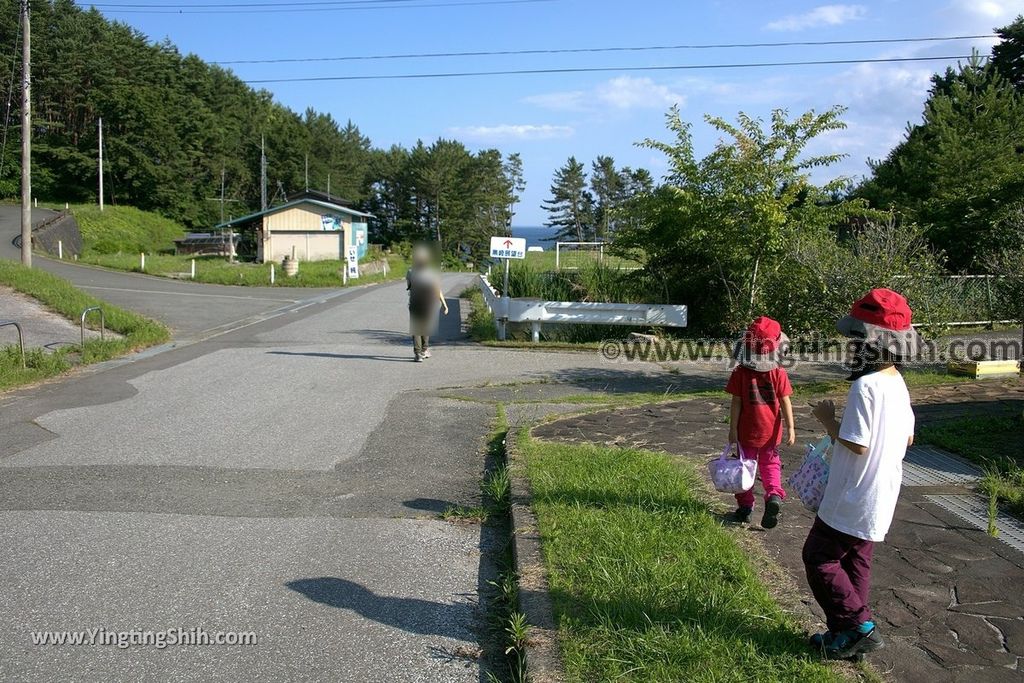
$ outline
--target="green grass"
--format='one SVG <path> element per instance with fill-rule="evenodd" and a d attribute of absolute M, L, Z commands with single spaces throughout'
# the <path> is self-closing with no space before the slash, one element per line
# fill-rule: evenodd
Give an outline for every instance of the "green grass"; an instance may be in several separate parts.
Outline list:
<path fill-rule="evenodd" d="M 184 227 L 172 220 L 157 214 L 126 206 L 108 206 L 101 212 L 95 205 L 72 205 L 71 210 L 81 230 L 85 254 L 115 254 L 119 253 L 134 254 L 136 258 L 140 252 L 155 253 L 174 249 L 173 240 L 184 235 Z"/>
<path fill-rule="evenodd" d="M 121 339 L 91 340 L 86 342 L 85 349 L 66 348 L 49 355 L 38 350 L 26 354 L 27 369 L 21 369 L 20 356 L 13 346 L 5 348 L 0 356 L 0 390 L 37 381 L 65 372 L 75 363 L 89 364 L 111 359 L 129 352 L 164 342 L 170 338 L 169 330 L 158 322 L 105 303 L 77 289 L 67 281 L 39 269 L 29 269 L 16 263 L 0 259 L 0 283 L 34 298 L 46 307 L 75 322 L 86 307 L 103 306 L 107 329 L 122 335 Z M 90 316 L 88 323 L 92 328 L 97 321 L 96 316 Z"/>
<path fill-rule="evenodd" d="M 467 318 L 468 332 L 471 338 L 479 342 L 485 342 L 495 340 L 497 336 L 496 321 L 494 316 L 487 307 L 479 287 L 475 286 L 463 291 L 459 298 L 467 300 L 470 306 L 470 311 Z"/>
<path fill-rule="evenodd" d="M 144 273 L 160 276 L 180 276 L 190 274 L 192 257 L 196 260 L 196 282 L 212 284 L 254 286 L 270 286 L 270 263 L 229 263 L 224 257 L 208 256 L 201 257 L 147 254 L 145 271 L 141 269 L 139 253 L 123 254 L 104 254 L 88 253 L 81 258 L 82 262 L 118 270 Z M 297 277 L 287 278 L 279 264 L 275 265 L 275 285 L 285 287 L 342 287 L 342 260 L 300 262 Z M 399 255 L 388 255 L 389 269 L 387 277 L 382 274 L 366 275 L 348 282 L 350 286 L 403 278 L 408 265 Z"/>
<path fill-rule="evenodd" d="M 919 438 L 923 441 L 946 449 L 982 466 L 986 472 L 979 486 L 982 493 L 993 496 L 1011 512 L 1024 519 L 1024 456 L 1021 451 L 1024 440 L 1024 418 L 1020 415 L 979 415 L 973 417 L 945 420 L 937 424 L 924 426 L 919 431 Z"/>
<path fill-rule="evenodd" d="M 662 455 L 644 451 L 542 443 L 530 440 L 524 431 L 519 438 L 532 488 L 569 681 L 687 681 L 691 682 L 756 681 L 842 681 L 838 671 L 813 657 L 798 626 L 776 604 L 736 539 L 714 518 L 701 494 L 704 486 L 694 468 Z"/>

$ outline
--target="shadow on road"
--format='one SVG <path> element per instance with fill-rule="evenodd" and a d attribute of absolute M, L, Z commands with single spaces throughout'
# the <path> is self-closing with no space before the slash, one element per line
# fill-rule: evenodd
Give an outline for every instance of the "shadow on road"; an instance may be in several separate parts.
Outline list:
<path fill-rule="evenodd" d="M 409 500 L 403 501 L 403 506 L 410 509 L 435 513 L 440 514 L 453 507 L 459 507 L 455 503 L 448 501 L 438 499 L 426 498 L 417 498 Z"/>
<path fill-rule="evenodd" d="M 341 354 L 322 352 L 298 352 L 276 351 L 269 351 L 267 355 L 299 356 L 319 358 L 342 359 L 355 359 L 372 360 L 392 362 L 415 362 L 411 356 L 387 356 L 363 354 Z"/>
<path fill-rule="evenodd" d="M 543 377 L 551 382 L 573 385 L 586 390 L 607 393 L 622 393 L 649 392 L 670 394 L 705 389 L 718 389 L 724 386 L 724 374 L 697 368 L 690 368 L 677 374 L 667 373 L 657 366 L 652 365 L 642 370 L 611 368 L 606 369 L 589 367 L 571 368 L 545 372 Z"/>
<path fill-rule="evenodd" d="M 335 577 L 320 577 L 295 580 L 284 584 L 290 589 L 315 602 L 341 609 L 350 609 L 365 618 L 415 634 L 442 636 L 474 642 L 476 638 L 473 632 L 474 606 L 468 603 L 452 604 L 443 604 L 420 599 L 385 596 L 379 595 L 355 582 Z"/>

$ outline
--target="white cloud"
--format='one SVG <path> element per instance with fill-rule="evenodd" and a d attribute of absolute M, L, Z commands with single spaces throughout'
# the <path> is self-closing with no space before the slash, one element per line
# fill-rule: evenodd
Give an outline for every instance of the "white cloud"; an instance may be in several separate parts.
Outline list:
<path fill-rule="evenodd" d="M 600 85 L 595 90 L 595 95 L 600 103 L 620 109 L 647 108 L 663 108 L 674 105 L 684 105 L 686 100 L 685 96 L 672 91 L 669 87 L 655 83 L 651 78 L 645 77 L 641 78 L 625 76 L 620 76 Z"/>
<path fill-rule="evenodd" d="M 957 0 L 956 4 L 961 10 L 987 20 L 1006 21 L 1011 20 L 1018 14 L 1024 11 L 1024 4 L 1019 0 Z"/>
<path fill-rule="evenodd" d="M 548 109 L 570 111 L 582 111 L 608 109 L 625 110 L 645 108 L 663 109 L 673 105 L 685 105 L 686 97 L 668 86 L 656 83 L 652 78 L 643 77 L 620 76 L 602 83 L 588 91 L 579 90 L 558 92 L 535 95 L 525 98 L 525 102 Z"/>
<path fill-rule="evenodd" d="M 493 142 L 507 140 L 544 140 L 569 137 L 573 135 L 575 131 L 572 127 L 546 124 L 537 125 L 529 124 L 500 124 L 491 126 L 469 126 L 448 128 L 448 132 L 454 136 L 471 140 Z"/>
<path fill-rule="evenodd" d="M 790 15 L 769 23 L 765 28 L 775 31 L 797 31 L 822 26 L 836 26 L 863 18 L 867 13 L 867 8 L 862 5 L 845 5 L 838 4 L 819 6 L 803 14 Z"/>

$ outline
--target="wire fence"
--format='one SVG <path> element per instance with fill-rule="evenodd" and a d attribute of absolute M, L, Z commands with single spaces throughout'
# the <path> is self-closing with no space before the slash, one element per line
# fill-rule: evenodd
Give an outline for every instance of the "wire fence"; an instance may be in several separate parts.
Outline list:
<path fill-rule="evenodd" d="M 1020 286 L 1007 286 L 1020 279 L 991 275 L 929 276 L 922 279 L 914 278 L 918 287 L 916 307 L 920 314 L 918 318 L 922 323 L 955 326 L 975 326 L 997 324 L 1011 324 L 1020 320 L 1022 313 L 1022 302 L 1018 300 L 1014 293 Z"/>

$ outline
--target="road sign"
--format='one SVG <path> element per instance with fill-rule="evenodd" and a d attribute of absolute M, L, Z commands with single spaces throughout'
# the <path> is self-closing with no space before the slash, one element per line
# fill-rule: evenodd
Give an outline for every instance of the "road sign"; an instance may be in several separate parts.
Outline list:
<path fill-rule="evenodd" d="M 526 238 L 500 237 L 491 237 L 490 242 L 490 258 L 518 259 L 525 259 L 526 255 Z"/>
<path fill-rule="evenodd" d="M 358 251 L 356 246 L 350 246 L 347 250 L 346 266 L 347 270 L 347 277 L 350 279 L 355 279 L 359 278 L 358 259 Z"/>

